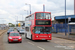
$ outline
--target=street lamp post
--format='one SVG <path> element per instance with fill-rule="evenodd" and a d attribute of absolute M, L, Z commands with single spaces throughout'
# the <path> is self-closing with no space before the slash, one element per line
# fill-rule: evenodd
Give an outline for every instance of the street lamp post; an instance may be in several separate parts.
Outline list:
<path fill-rule="evenodd" d="M 24 5 L 29 5 L 30 9 L 30 15 L 31 13 L 31 4 L 24 3 L 26 4 Z"/>
<path fill-rule="evenodd" d="M 43 12 L 45 12 L 45 5 L 43 3 Z"/>
<path fill-rule="evenodd" d="M 18 17 L 17 15 L 15 19 L 17 23 L 15 25 L 18 25 Z M 16 18 L 17 18 L 17 19 L 16 20 Z M 18 26 L 16 26 L 16 27 L 17 27 Z"/>
<path fill-rule="evenodd" d="M 17 17 L 17 28 L 18 26 L 18 15 Z"/>
<path fill-rule="evenodd" d="M 66 0 L 65 1 L 65 36 L 66 34 Z"/>
<path fill-rule="evenodd" d="M 27 16 L 28 14 L 28 10 L 25 10 L 23 11 L 27 11 Z"/>
<path fill-rule="evenodd" d="M 15 27 L 18 27 L 16 25 L 18 24 L 17 20 L 18 22 L 18 16 L 14 16 L 13 18 L 15 18 Z"/>
<path fill-rule="evenodd" d="M 31 13 L 31 5 L 29 3 L 30 7 L 30 15 Z"/>

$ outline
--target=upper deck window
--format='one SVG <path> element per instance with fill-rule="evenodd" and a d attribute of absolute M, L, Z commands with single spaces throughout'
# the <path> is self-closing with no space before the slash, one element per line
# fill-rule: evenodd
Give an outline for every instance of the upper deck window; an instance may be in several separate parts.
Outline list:
<path fill-rule="evenodd" d="M 36 13 L 36 19 L 50 19 L 51 16 L 50 13 Z"/>

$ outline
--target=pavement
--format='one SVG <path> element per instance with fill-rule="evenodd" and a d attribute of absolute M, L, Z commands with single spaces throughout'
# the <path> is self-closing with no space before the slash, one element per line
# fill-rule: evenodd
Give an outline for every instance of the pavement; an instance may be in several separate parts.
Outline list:
<path fill-rule="evenodd" d="M 0 30 L 0 50 L 3 50 L 3 40 L 2 42 L 3 38 L 3 33 L 4 33 L 8 30 Z"/>
<path fill-rule="evenodd" d="M 0 36 L 7 31 L 8 30 L 0 30 Z"/>
<path fill-rule="evenodd" d="M 66 39 L 75 41 L 75 35 L 68 35 L 68 33 L 65 37 L 65 33 L 52 33 L 53 38 L 54 37 Z"/>

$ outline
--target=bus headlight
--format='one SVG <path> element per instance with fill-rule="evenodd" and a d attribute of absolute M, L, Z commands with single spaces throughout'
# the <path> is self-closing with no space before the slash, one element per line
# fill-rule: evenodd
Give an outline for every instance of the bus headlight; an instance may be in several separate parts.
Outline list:
<path fill-rule="evenodd" d="M 37 38 L 39 37 L 37 36 L 36 36 Z"/>
<path fill-rule="evenodd" d="M 50 39 L 50 36 L 49 37 Z"/>

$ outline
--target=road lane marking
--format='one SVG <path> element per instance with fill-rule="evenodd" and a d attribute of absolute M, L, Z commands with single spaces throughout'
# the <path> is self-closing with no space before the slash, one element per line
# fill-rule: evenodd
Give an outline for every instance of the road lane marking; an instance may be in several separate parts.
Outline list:
<path fill-rule="evenodd" d="M 29 44 L 34 45 L 33 43 L 29 42 L 28 41 Z"/>
<path fill-rule="evenodd" d="M 45 49 L 39 46 L 36 46 L 39 48 L 43 50 L 45 50 Z"/>

